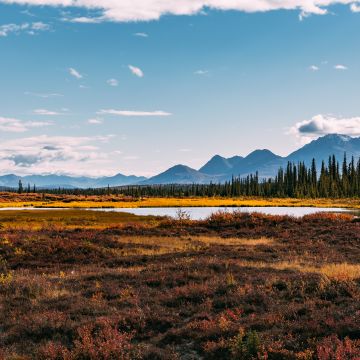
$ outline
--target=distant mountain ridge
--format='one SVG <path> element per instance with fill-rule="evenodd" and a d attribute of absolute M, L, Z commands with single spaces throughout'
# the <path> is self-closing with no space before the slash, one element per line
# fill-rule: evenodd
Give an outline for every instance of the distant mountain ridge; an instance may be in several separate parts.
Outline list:
<path fill-rule="evenodd" d="M 39 175 L 19 176 L 13 174 L 0 176 L 0 187 L 17 187 L 20 179 L 24 187 L 28 186 L 29 183 L 31 187 L 35 184 L 39 188 L 99 188 L 109 186 L 119 186 L 135 184 L 145 180 L 145 177 L 127 176 L 120 174 L 110 177 L 91 178 L 89 177 L 74 177 L 63 175 Z"/>
<path fill-rule="evenodd" d="M 75 177 L 59 175 L 33 175 L 22 177 L 13 174 L 0 176 L 0 188 L 17 187 L 20 178 L 24 187 L 35 184 L 40 188 L 96 188 L 112 186 L 170 184 L 190 184 L 194 183 L 203 184 L 230 180 L 232 176 L 244 176 L 257 171 L 260 177 L 266 178 L 275 176 L 280 166 L 285 167 L 288 161 L 296 163 L 302 161 L 309 166 L 314 157 L 319 168 L 323 160 L 327 161 L 329 156 L 334 155 L 341 162 L 345 152 L 349 160 L 353 155 L 357 160 L 360 156 L 360 137 L 356 138 L 344 135 L 330 134 L 317 139 L 284 157 L 279 156 L 267 149 L 255 150 L 245 157 L 235 156 L 228 158 L 216 155 L 212 158 L 198 170 L 189 167 L 185 165 L 176 165 L 161 173 L 150 178 L 133 176 L 127 176 L 120 174 L 110 177 L 91 178 L 87 177 Z"/>

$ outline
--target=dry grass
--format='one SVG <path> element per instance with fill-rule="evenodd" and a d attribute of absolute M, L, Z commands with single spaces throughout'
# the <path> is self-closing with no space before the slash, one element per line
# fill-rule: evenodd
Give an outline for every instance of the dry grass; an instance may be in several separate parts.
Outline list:
<path fill-rule="evenodd" d="M 213 237 L 199 236 L 201 237 L 196 237 L 196 240 L 202 243 L 210 245 L 234 246 L 247 246 L 251 247 L 256 246 L 272 246 L 276 244 L 275 240 L 270 238 L 263 237 L 256 239 L 250 238 L 246 239 L 242 238 L 229 238 Z"/>
<path fill-rule="evenodd" d="M 360 209 L 360 199 L 309 199 L 275 198 L 244 197 L 234 198 L 222 198 L 218 197 L 210 198 L 142 198 L 135 198 L 123 197 L 118 195 L 108 196 L 88 196 L 80 195 L 76 196 L 70 195 L 50 195 L 30 194 L 26 194 L 0 193 L 0 208 L 11 207 L 63 208 L 78 208 L 82 209 L 89 208 L 124 208 L 157 207 L 308 207 L 331 208 L 349 208 Z"/>
<path fill-rule="evenodd" d="M 15 211 L 9 210 L 4 210 L 0 211 L 0 224 L 2 228 L 18 230 L 27 229 L 38 230 L 46 228 L 60 229 L 77 229 L 75 228 L 99 229 L 98 230 L 132 224 L 140 224 L 144 225 L 148 224 L 155 225 L 159 218 L 154 216 L 140 217 L 128 213 L 91 211 L 72 209 L 64 209 L 44 210 L 19 210 Z"/>
<path fill-rule="evenodd" d="M 334 264 L 326 264 L 320 267 L 319 272 L 324 275 L 325 275 L 330 278 L 332 278 L 338 280 L 353 280 L 360 279 L 360 265 L 356 264 L 341 263 L 337 264 L 336 263 Z"/>
<path fill-rule="evenodd" d="M 173 253 L 178 253 L 192 251 L 198 251 L 206 249 L 209 245 L 232 246 L 247 246 L 251 247 L 260 246 L 269 246 L 275 244 L 274 240 L 263 237 L 258 239 L 226 238 L 205 236 L 187 237 L 173 237 L 169 238 L 161 236 L 152 236 L 148 237 L 140 236 L 126 236 L 120 238 L 121 244 L 133 245 L 128 248 L 108 250 L 113 254 L 122 256 L 141 255 L 161 255 Z"/>
<path fill-rule="evenodd" d="M 122 249 L 111 249 L 110 252 L 115 255 L 125 256 L 140 255 L 161 255 L 173 253 L 180 253 L 188 251 L 197 251 L 204 247 L 202 244 L 200 239 L 184 238 L 173 237 L 171 238 L 155 236 L 146 237 L 140 236 L 126 236 L 119 239 L 120 243 L 124 245 L 126 244 L 130 246 Z"/>
<path fill-rule="evenodd" d="M 298 259 L 293 261 L 283 261 L 272 263 L 266 262 L 238 261 L 237 264 L 242 267 L 250 267 L 258 269 L 265 269 L 267 268 L 277 270 L 289 270 L 296 271 L 304 273 L 315 273 L 326 276 L 330 279 L 333 279 L 341 281 L 346 281 L 360 279 L 360 264 L 336 263 L 326 263 L 319 266 L 315 266 L 314 264 L 301 259 Z"/>

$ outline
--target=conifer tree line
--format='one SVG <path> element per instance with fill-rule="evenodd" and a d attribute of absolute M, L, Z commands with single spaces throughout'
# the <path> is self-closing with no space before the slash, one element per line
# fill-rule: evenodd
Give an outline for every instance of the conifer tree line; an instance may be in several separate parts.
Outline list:
<path fill-rule="evenodd" d="M 274 178 L 260 179 L 258 173 L 252 174 L 245 177 L 234 177 L 229 181 L 221 183 L 181 185 L 177 184 L 163 185 L 140 185 L 102 188 L 96 189 L 68 189 L 36 190 L 35 185 L 32 189 L 27 186 L 27 192 L 42 192 L 58 194 L 87 195 L 122 195 L 136 198 L 143 197 L 212 197 L 216 196 L 227 197 L 250 196 L 273 197 L 312 198 L 337 198 L 360 197 L 360 158 L 356 163 L 353 156 L 349 162 L 345 156 L 340 166 L 334 155 L 329 157 L 327 162 L 323 161 L 319 170 L 314 158 L 309 168 L 304 162 L 294 163 L 288 162 L 286 168 L 280 168 Z M 21 185 L 21 191 L 26 192 Z"/>

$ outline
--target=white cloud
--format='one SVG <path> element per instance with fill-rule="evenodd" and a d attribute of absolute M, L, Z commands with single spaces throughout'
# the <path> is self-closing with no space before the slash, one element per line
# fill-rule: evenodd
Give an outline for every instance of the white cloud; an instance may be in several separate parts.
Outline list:
<path fill-rule="evenodd" d="M 79 23 L 96 24 L 102 22 L 103 19 L 100 17 L 101 18 L 95 17 L 77 17 L 73 18 L 64 18 L 61 20 L 75 23 Z"/>
<path fill-rule="evenodd" d="M 94 125 L 98 125 L 103 123 L 103 119 L 95 118 L 91 119 L 90 120 L 89 118 L 88 123 Z"/>
<path fill-rule="evenodd" d="M 307 12 L 302 10 L 299 14 L 298 19 L 299 17 L 299 21 L 303 21 L 305 18 L 309 17 L 310 14 Z"/>
<path fill-rule="evenodd" d="M 49 25 L 42 22 L 35 22 L 33 23 L 32 24 L 31 29 L 37 31 L 46 31 L 50 29 L 50 26 Z"/>
<path fill-rule="evenodd" d="M 0 37 L 6 37 L 11 34 L 16 34 L 18 35 L 22 33 L 25 33 L 29 35 L 34 35 L 40 32 L 51 30 L 49 25 L 42 22 L 32 22 L 34 23 L 30 23 L 14 24 L 15 23 L 5 24 L 0 26 Z"/>
<path fill-rule="evenodd" d="M 21 13 L 30 17 L 36 17 L 36 15 L 32 13 L 27 9 L 26 9 L 22 11 L 21 12 Z"/>
<path fill-rule="evenodd" d="M 347 66 L 340 64 L 337 65 L 336 66 L 335 64 L 334 69 L 339 70 L 347 70 L 348 68 Z"/>
<path fill-rule="evenodd" d="M 111 115 L 129 117 L 163 117 L 170 116 L 173 114 L 163 111 L 151 111 L 153 112 L 145 111 L 136 111 L 120 110 L 109 109 L 105 110 L 100 110 L 97 114 Z"/>
<path fill-rule="evenodd" d="M 109 79 L 108 81 L 107 79 L 107 84 L 110 86 L 116 87 L 120 84 L 119 83 L 117 79 Z"/>
<path fill-rule="evenodd" d="M 26 95 L 38 97 L 43 98 L 49 98 L 58 97 L 62 97 L 65 95 L 58 93 L 40 93 L 28 92 L 23 93 Z"/>
<path fill-rule="evenodd" d="M 309 68 L 309 70 L 314 71 L 314 72 L 319 70 L 319 67 L 315 65 L 311 65 Z"/>
<path fill-rule="evenodd" d="M 354 3 L 350 5 L 351 11 L 356 13 L 359 12 L 360 12 L 360 6 L 355 3 Z"/>
<path fill-rule="evenodd" d="M 19 133 L 21 132 L 25 132 L 31 129 L 32 128 L 36 128 L 53 125 L 52 124 L 51 122 L 45 122 L 27 121 L 23 121 L 18 119 L 10 118 L 0 117 L 0 130 L 4 132 L 15 132 Z"/>
<path fill-rule="evenodd" d="M 142 32 L 140 32 L 132 34 L 137 37 L 147 38 L 150 36 L 146 33 Z"/>
<path fill-rule="evenodd" d="M 161 1 L 157 0 L 90 0 L 0 0 L 0 2 L 5 3 L 40 6 L 74 7 L 92 10 L 99 10 L 103 13 L 95 19 L 98 21 L 109 21 L 128 22 L 157 20 L 164 15 L 191 15 L 200 14 L 209 9 L 225 11 L 233 10 L 247 12 L 261 12 L 277 10 L 297 10 L 301 12 L 301 18 L 313 14 L 323 15 L 328 13 L 328 7 L 337 4 L 349 5 L 352 11 L 358 11 L 359 0 L 255 0 L 165 0 Z M 88 22 L 79 17 L 80 22 Z"/>
<path fill-rule="evenodd" d="M 305 142 L 324 135 L 331 134 L 337 134 L 353 136 L 360 136 L 360 117 L 356 117 L 346 118 L 336 117 L 332 115 L 324 115 L 320 114 L 315 116 L 308 120 L 301 121 L 297 123 L 290 129 L 290 133 L 296 136 Z"/>
<path fill-rule="evenodd" d="M 74 68 L 70 68 L 68 69 L 70 74 L 71 75 L 76 78 L 78 79 L 82 79 L 83 77 L 83 75 L 78 71 Z"/>
<path fill-rule="evenodd" d="M 0 173 L 7 173 L 30 174 L 45 174 L 54 173 L 81 175 L 92 175 L 97 176 L 113 174 L 112 163 L 108 153 L 101 152 L 99 144 L 108 142 L 111 136 L 80 137 L 62 136 L 52 136 L 43 135 L 35 137 L 30 137 L 4 141 L 0 143 Z"/>
<path fill-rule="evenodd" d="M 194 74 L 197 75 L 204 76 L 209 74 L 209 71 L 207 70 L 200 70 L 202 69 L 195 71 Z"/>
<path fill-rule="evenodd" d="M 138 77 L 142 78 L 144 75 L 143 71 L 139 68 L 132 65 L 130 65 L 128 66 L 131 72 Z"/>
<path fill-rule="evenodd" d="M 46 116 L 57 116 L 62 114 L 58 112 L 45 109 L 36 109 L 32 111 L 34 112 L 33 113 L 37 115 Z"/>

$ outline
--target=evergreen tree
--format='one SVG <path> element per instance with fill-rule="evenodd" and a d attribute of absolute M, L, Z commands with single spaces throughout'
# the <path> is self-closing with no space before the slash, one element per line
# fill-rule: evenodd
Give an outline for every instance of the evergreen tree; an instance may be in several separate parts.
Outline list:
<path fill-rule="evenodd" d="M 19 179 L 18 188 L 18 193 L 21 194 L 23 193 L 23 187 L 21 179 Z"/>

